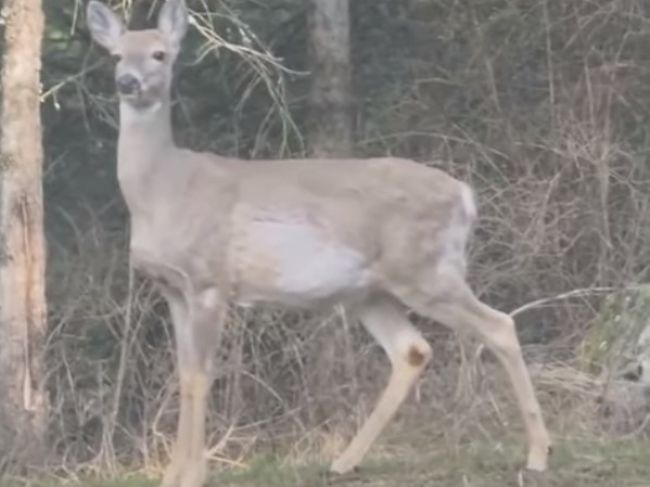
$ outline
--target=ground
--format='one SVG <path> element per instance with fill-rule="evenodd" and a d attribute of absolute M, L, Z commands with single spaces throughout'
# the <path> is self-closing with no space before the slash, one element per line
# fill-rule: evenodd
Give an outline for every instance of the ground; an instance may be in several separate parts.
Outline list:
<path fill-rule="evenodd" d="M 337 428 L 301 430 L 300 441 L 284 441 L 267 430 L 267 437 L 276 439 L 258 445 L 244 458 L 235 458 L 235 450 L 220 453 L 228 460 L 210 462 L 211 471 L 207 487 L 650 487 L 650 411 L 631 411 L 612 402 L 603 401 L 602 384 L 594 378 L 568 366 L 543 368 L 531 367 L 554 447 L 549 470 L 543 474 L 521 471 L 525 461 L 525 437 L 518 410 L 504 382 L 489 363 L 481 366 L 482 378 L 474 387 L 461 388 L 457 395 L 434 382 L 423 383 L 411 400 L 407 402 L 372 447 L 358 471 L 344 476 L 329 474 L 327 461 L 343 449 L 354 429 L 350 425 L 363 419 L 363 413 L 341 430 Z M 156 461 L 149 461 L 146 473 L 105 474 L 105 468 L 98 465 L 68 466 L 56 473 L 36 474 L 9 483 L 6 476 L 2 480 L 2 461 L 0 457 L 0 487 L 158 487 L 161 468 L 152 466 Z M 101 479 L 85 477 L 83 472 L 103 472 Z M 620 382 L 615 381 L 608 384 L 611 390 L 622 391 Z M 431 390 L 442 391 L 446 393 L 432 400 Z M 622 405 L 628 396 L 621 394 Z"/>
<path fill-rule="evenodd" d="M 299 469 L 282 467 L 272 460 L 254 462 L 246 471 L 225 473 L 215 478 L 212 485 L 223 487 L 300 487 L 315 486 L 360 487 L 364 486 L 381 487 L 457 487 L 502 487 L 537 486 L 560 487 L 647 487 L 650 483 L 650 442 L 629 442 L 621 441 L 604 445 L 578 442 L 564 444 L 557 448 L 551 472 L 541 475 L 520 472 L 521 453 L 518 448 L 503 448 L 495 449 L 490 445 L 467 446 L 455 452 L 432 451 L 405 458 L 386 458 L 369 460 L 360 472 L 349 476 L 328 478 L 323 476 L 321 467 L 312 466 Z"/>
<path fill-rule="evenodd" d="M 358 473 L 345 476 L 327 476 L 325 465 L 315 463 L 297 466 L 286 460 L 263 456 L 252 459 L 245 468 L 231 468 L 213 473 L 207 487 L 436 487 L 514 487 L 533 486 L 558 487 L 648 487 L 650 483 L 650 441 L 637 439 L 601 440 L 563 439 L 556 444 L 551 469 L 547 474 L 535 475 L 520 472 L 523 455 L 520 443 L 514 438 L 506 443 L 484 442 L 455 447 L 453 451 L 435 443 L 426 448 L 420 445 L 393 446 L 391 453 L 384 452 L 370 456 Z M 29 483 L 41 487 L 83 486 L 96 487 L 154 487 L 158 482 L 138 475 L 130 475 L 120 479 L 60 483 L 51 481 Z"/>

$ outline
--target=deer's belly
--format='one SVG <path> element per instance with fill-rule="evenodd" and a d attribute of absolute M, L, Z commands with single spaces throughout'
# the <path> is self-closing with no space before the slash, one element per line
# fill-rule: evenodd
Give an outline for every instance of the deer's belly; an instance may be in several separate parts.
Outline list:
<path fill-rule="evenodd" d="M 299 219 L 258 219 L 247 223 L 245 231 L 236 235 L 231 251 L 232 265 L 231 269 L 238 301 L 245 303 L 258 301 L 273 302 L 297 305 L 308 305 L 312 302 L 335 299 L 344 299 L 364 291 L 369 284 L 368 262 L 362 252 L 330 238 L 322 228 Z"/>

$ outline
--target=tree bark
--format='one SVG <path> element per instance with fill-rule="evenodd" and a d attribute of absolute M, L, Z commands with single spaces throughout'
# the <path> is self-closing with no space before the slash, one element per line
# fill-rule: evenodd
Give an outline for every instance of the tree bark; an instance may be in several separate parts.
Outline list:
<path fill-rule="evenodd" d="M 350 156 L 352 149 L 353 122 L 351 100 L 350 31 L 349 0 L 309 0 L 309 10 L 308 17 L 310 40 L 312 82 L 310 95 L 309 140 L 310 149 L 313 156 Z"/>
<path fill-rule="evenodd" d="M 3 16 L 5 25 L 0 126 L 0 268 L 0 408 L 0 457 L 33 463 L 43 458 L 45 436 L 47 403 L 43 380 L 43 349 L 46 330 L 45 273 L 45 245 L 43 229 L 42 182 L 42 166 L 43 158 L 40 113 L 40 88 L 41 46 L 44 24 L 41 0 L 4 0 Z"/>

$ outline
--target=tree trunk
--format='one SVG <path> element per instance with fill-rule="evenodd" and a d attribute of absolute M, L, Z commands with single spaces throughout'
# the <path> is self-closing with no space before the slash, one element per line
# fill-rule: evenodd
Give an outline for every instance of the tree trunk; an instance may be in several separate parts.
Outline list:
<path fill-rule="evenodd" d="M 308 21 L 310 41 L 311 89 L 309 100 L 308 141 L 311 157 L 352 157 L 353 123 L 351 100 L 350 27 L 349 0 L 308 0 Z M 320 407 L 315 412 L 318 422 L 326 421 L 333 411 L 339 410 L 345 399 L 339 394 L 320 395 L 319 391 L 342 391 L 341 383 L 348 385 L 356 383 L 355 363 L 348 358 L 354 356 L 350 351 L 350 340 L 346 329 L 337 323 L 327 337 L 319 337 L 318 354 L 314 359 L 316 371 L 314 389 Z M 346 387 L 347 393 L 356 394 L 356 387 Z"/>
<path fill-rule="evenodd" d="M 2 77 L 0 156 L 0 370 L 0 458 L 31 462 L 42 460 L 45 435 L 47 402 L 43 382 L 43 347 L 46 328 L 46 310 L 44 280 L 45 262 L 45 245 L 43 231 L 42 181 L 42 146 L 40 112 L 40 82 L 41 46 L 44 24 L 41 0 L 4 0 L 3 17 L 5 21 L 4 51 Z"/>
<path fill-rule="evenodd" d="M 351 156 L 353 126 L 351 100 L 350 33 L 349 0 L 309 0 L 309 22 L 312 82 L 310 97 L 309 144 L 313 156 Z"/>

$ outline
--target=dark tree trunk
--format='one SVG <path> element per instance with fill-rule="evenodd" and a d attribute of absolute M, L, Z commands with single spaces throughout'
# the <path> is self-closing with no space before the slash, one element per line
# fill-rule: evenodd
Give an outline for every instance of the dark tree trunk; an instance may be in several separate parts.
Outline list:
<path fill-rule="evenodd" d="M 309 0 L 309 23 L 312 83 L 310 96 L 309 145 L 313 156 L 350 156 L 352 149 L 353 117 L 351 103 L 350 29 L 349 6 L 348 0 Z"/>
<path fill-rule="evenodd" d="M 46 309 L 44 284 L 45 252 L 43 229 L 42 183 L 42 151 L 40 109 L 40 82 L 41 46 L 44 24 L 41 0 L 4 0 L 3 17 L 5 21 L 4 50 L 3 54 L 0 151 L 0 413 L 0 458 L 32 462 L 42 460 L 45 435 L 47 402 L 43 384 L 43 347 L 46 328 Z"/>

